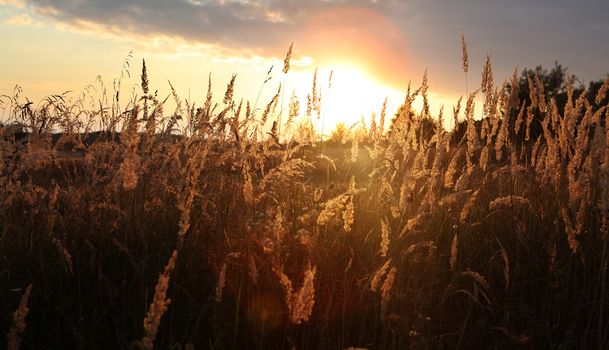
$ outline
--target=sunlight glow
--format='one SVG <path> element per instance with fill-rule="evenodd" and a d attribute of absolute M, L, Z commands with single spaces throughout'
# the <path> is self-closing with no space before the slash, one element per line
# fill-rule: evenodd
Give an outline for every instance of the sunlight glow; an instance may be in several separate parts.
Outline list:
<path fill-rule="evenodd" d="M 361 125 L 362 117 L 368 128 L 370 124 L 372 113 L 376 113 L 377 123 L 383 103 L 386 97 L 388 101 L 387 112 L 388 110 L 387 124 L 391 118 L 389 114 L 396 109 L 403 97 L 401 92 L 378 82 L 372 77 L 367 74 L 365 69 L 361 68 L 357 65 L 348 63 L 340 63 L 319 67 L 316 86 L 321 89 L 322 99 L 320 120 L 315 117 L 313 121 L 319 132 L 328 136 L 338 123 L 343 123 L 350 127 L 356 124 Z M 289 78 L 294 80 L 294 86 L 303 104 L 306 104 L 307 94 L 311 92 L 312 76 L 311 72 L 300 72 Z"/>
<path fill-rule="evenodd" d="M 328 90 L 325 108 L 326 117 L 330 118 L 337 121 L 342 121 L 348 124 L 358 122 L 360 118 L 360 113 L 367 109 L 366 105 L 371 103 L 376 93 L 377 88 L 365 74 L 355 66 L 343 65 L 332 70 L 332 80 Z"/>

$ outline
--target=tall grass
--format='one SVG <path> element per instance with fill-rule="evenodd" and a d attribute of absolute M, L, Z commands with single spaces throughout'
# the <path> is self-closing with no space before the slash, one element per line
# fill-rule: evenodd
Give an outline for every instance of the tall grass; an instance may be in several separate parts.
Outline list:
<path fill-rule="evenodd" d="M 71 105 L 64 96 L 50 96 L 37 105 L 22 100 L 20 91 L 2 101 L 9 118 L 0 129 L 0 254 L 1 328 L 7 330 L 9 348 L 123 348 L 127 346 L 151 348 L 372 348 L 605 348 L 609 346 L 608 262 L 609 134 L 606 80 L 595 96 L 586 91 L 576 94 L 567 78 L 568 99 L 561 110 L 546 94 L 539 76 L 529 76 L 530 97 L 520 101 L 516 73 L 510 82 L 495 87 L 490 55 L 479 88 L 465 96 L 464 120 L 460 120 L 461 97 L 453 108 L 454 129 L 448 132 L 442 125 L 444 115 L 432 116 L 427 103 L 427 74 L 420 88 L 409 90 L 389 129 L 383 129 L 386 107 L 381 108 L 380 124 L 346 142 L 326 142 L 320 155 L 310 120 L 321 112 L 316 75 L 304 114 L 296 97 L 291 96 L 288 120 L 282 126 L 283 93 L 280 87 L 259 116 L 248 101 L 235 102 L 236 75 L 229 82 L 221 103 L 213 104 L 210 75 L 208 95 L 200 104 L 181 100 L 173 90 L 177 110 L 167 115 L 164 101 L 150 94 L 150 81 L 143 61 L 140 92 L 121 110 L 117 92 L 110 102 L 102 97 L 89 109 L 81 101 Z M 484 94 L 483 115 L 474 115 L 476 95 Z M 463 39 L 463 71 L 468 74 L 467 47 Z M 423 98 L 423 109 L 417 112 L 410 107 L 416 98 Z M 282 135 L 294 122 L 297 133 Z M 288 75 L 290 48 L 283 72 Z"/>

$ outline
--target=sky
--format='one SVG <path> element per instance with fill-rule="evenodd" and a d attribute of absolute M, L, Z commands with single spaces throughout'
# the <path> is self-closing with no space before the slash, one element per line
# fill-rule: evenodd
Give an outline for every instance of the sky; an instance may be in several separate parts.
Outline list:
<path fill-rule="evenodd" d="M 609 0 L 472 0 L 466 1 L 444 0 L 260 0 L 0 0 L 0 94 L 12 95 L 17 83 L 23 90 L 23 95 L 34 101 L 67 91 L 77 98 L 82 92 L 101 89 L 98 76 L 108 88 L 122 75 L 121 88 L 128 92 L 137 90 L 142 59 L 146 60 L 151 87 L 162 95 L 169 92 L 169 80 L 181 97 L 203 104 L 210 72 L 216 98 L 220 100 L 232 75 L 237 73 L 235 97 L 266 104 L 281 82 L 286 105 L 292 92 L 299 97 L 301 106 L 306 105 L 306 96 L 311 90 L 313 71 L 318 67 L 318 85 L 322 90 L 322 109 L 329 130 L 336 122 L 355 123 L 363 117 L 369 121 L 373 111 L 379 114 L 384 98 L 388 98 L 388 113 L 393 113 L 402 101 L 409 81 L 415 86 L 420 85 L 424 70 L 428 70 L 432 112 L 437 112 L 442 104 L 449 109 L 465 91 L 465 77 L 461 67 L 461 33 L 466 37 L 469 53 L 469 87 L 478 85 L 486 54 L 491 54 L 496 83 L 509 78 L 514 70 L 539 66 L 551 68 L 556 60 L 585 82 L 604 78 L 609 71 L 609 18 Z M 286 51 L 292 42 L 294 47 L 290 71 L 286 76 L 281 72 Z M 263 84 L 272 65 L 271 80 Z"/>

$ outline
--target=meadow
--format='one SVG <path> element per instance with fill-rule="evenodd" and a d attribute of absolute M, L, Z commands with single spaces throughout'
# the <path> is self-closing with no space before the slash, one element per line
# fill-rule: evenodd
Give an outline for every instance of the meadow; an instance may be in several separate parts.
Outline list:
<path fill-rule="evenodd" d="M 0 329 L 9 349 L 416 349 L 609 348 L 609 241 L 609 125 L 607 121 L 609 78 L 589 89 L 580 85 L 558 68 L 558 85 L 549 80 L 550 72 L 529 69 L 500 84 L 494 83 L 491 59 L 487 59 L 480 84 L 473 84 L 464 47 L 463 70 L 471 90 L 450 109 L 433 116 L 429 111 L 427 75 L 405 93 L 404 103 L 394 116 L 381 109 L 375 122 L 351 128 L 339 127 L 329 139 L 321 139 L 311 122 L 323 109 L 315 75 L 308 101 L 287 98 L 283 115 L 282 90 L 260 107 L 234 99 L 235 79 L 228 82 L 224 97 L 209 93 L 198 101 L 181 99 L 175 92 L 168 97 L 177 108 L 167 112 L 166 100 L 153 94 L 146 67 L 142 61 L 140 89 L 121 107 L 118 93 L 109 91 L 89 104 L 86 95 L 72 102 L 56 94 L 34 104 L 23 98 L 20 89 L 1 100 L 7 118 L 0 127 Z M 475 100 L 483 97 L 482 115 L 475 115 Z M 420 111 L 411 106 L 417 97 L 424 102 Z M 291 65 L 289 52 L 283 68 L 287 76 Z M 451 131 L 443 126 L 448 118 L 455 121 Z"/>

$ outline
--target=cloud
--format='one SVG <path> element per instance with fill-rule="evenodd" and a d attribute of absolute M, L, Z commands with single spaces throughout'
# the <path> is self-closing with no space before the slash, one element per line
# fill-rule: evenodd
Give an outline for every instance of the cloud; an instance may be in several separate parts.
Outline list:
<path fill-rule="evenodd" d="M 175 0 L 169 1 L 151 0 L 26 0 L 28 7 L 33 14 L 82 30 L 111 33 L 134 38 L 141 42 L 160 37 L 174 39 L 179 43 L 185 42 L 231 53 L 239 52 L 242 56 L 282 57 L 291 42 L 295 42 L 295 57 L 309 55 L 318 63 L 330 62 L 334 58 L 343 59 L 348 56 L 350 60 L 373 70 L 380 60 L 398 67 L 396 63 L 406 59 L 405 39 L 399 27 L 392 18 L 399 14 L 402 20 L 411 16 L 406 10 L 407 1 L 339 0 L 318 0 L 310 1 L 288 0 Z"/>
<path fill-rule="evenodd" d="M 25 3 L 21 0 L 0 0 L 0 6 L 4 5 L 8 5 L 17 8 L 23 8 L 25 7 Z"/>
<path fill-rule="evenodd" d="M 501 69 L 509 73 L 515 65 L 525 66 L 565 59 L 579 64 L 586 69 L 601 66 L 609 57 L 609 47 L 603 44 L 609 34 L 605 13 L 609 12 L 609 2 L 602 0 L 583 0 L 576 2 L 565 0 L 511 0 L 428 1 L 424 0 L 130 0 L 0 0 L 0 5 L 7 4 L 26 8 L 31 13 L 76 28 L 134 38 L 142 44 L 159 37 L 231 54 L 238 52 L 240 56 L 282 58 L 291 41 L 295 41 L 295 56 L 310 55 L 317 63 L 347 58 L 376 71 L 375 75 L 398 82 L 415 73 L 419 75 L 425 65 L 431 66 L 432 82 L 434 72 L 445 74 L 459 65 L 459 40 L 462 31 L 468 39 L 473 60 L 491 50 L 495 57 L 505 57 L 513 61 Z M 582 56 L 583 52 L 594 53 Z"/>
<path fill-rule="evenodd" d="M 291 42 L 297 39 L 304 26 L 319 13 L 333 8 L 342 7 L 375 9 L 380 13 L 393 7 L 400 7 L 398 1 L 382 1 L 358 0 L 353 1 L 327 0 L 322 1 L 272 0 L 260 1 L 238 0 L 174 0 L 170 1 L 146 0 L 25 0 L 33 12 L 78 27 L 86 23 L 94 23 L 114 32 L 129 33 L 140 36 L 161 36 L 177 37 L 189 41 L 251 50 L 264 53 L 284 51 Z M 16 0 L 0 0 L 1 2 L 23 6 L 23 2 Z M 340 21 L 340 16 L 334 19 Z"/>
<path fill-rule="evenodd" d="M 283 47 L 289 45 L 289 35 L 297 24 L 285 10 L 289 4 L 266 2 L 240 1 L 202 1 L 114 0 L 73 0 L 69 1 L 49 0 L 27 0 L 35 13 L 51 17 L 61 22 L 77 26 L 81 23 L 94 23 L 100 25 L 113 32 L 129 33 L 144 37 L 163 36 L 176 37 L 192 42 L 221 45 L 233 48 L 237 47 L 260 52 L 274 51 L 278 46 Z"/>
<path fill-rule="evenodd" d="M 31 25 L 37 25 L 37 21 L 36 23 L 30 14 L 24 13 L 20 13 L 6 19 L 6 23 L 14 25 L 20 25 L 24 26 Z"/>

